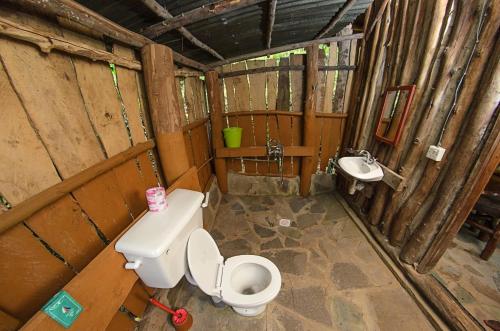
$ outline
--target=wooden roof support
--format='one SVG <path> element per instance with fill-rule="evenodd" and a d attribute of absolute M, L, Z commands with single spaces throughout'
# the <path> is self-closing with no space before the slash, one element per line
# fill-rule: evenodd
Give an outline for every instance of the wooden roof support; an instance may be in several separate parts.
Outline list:
<path fill-rule="evenodd" d="M 203 6 L 181 14 L 153 25 L 143 30 L 144 35 L 150 38 L 154 38 L 159 36 L 162 34 L 174 29 L 216 16 L 262 2 L 264 0 L 223 0 L 209 5 Z"/>
<path fill-rule="evenodd" d="M 335 14 L 327 25 L 316 35 L 314 39 L 318 39 L 322 37 L 328 33 L 332 28 L 334 28 L 337 23 L 341 21 L 341 20 L 345 15 L 352 7 L 356 2 L 356 0 L 348 0 L 339 11 Z"/>
<path fill-rule="evenodd" d="M 316 131 L 315 118 L 317 103 L 318 77 L 318 44 L 313 44 L 307 48 L 306 66 L 305 99 L 303 122 L 303 145 L 307 147 L 314 147 Z M 300 196 L 308 196 L 310 192 L 311 178 L 314 167 L 313 156 L 303 157 L 301 166 L 300 179 Z"/>
<path fill-rule="evenodd" d="M 391 0 L 384 0 L 375 18 L 370 27 L 367 31 L 363 31 L 365 32 L 365 39 L 367 40 L 374 29 L 377 23 L 382 17 L 383 13 L 384 13 L 385 9 L 390 1 Z"/>
<path fill-rule="evenodd" d="M 221 60 L 225 58 L 213 49 L 198 39 L 185 28 L 180 26 L 177 30 L 178 30 L 181 35 L 188 40 L 194 45 L 204 50 L 213 56 Z M 168 10 L 164 8 L 155 1 L 157 0 L 140 0 L 146 7 L 155 13 L 155 14 L 164 19 L 170 19 L 174 17 Z"/>
<path fill-rule="evenodd" d="M 185 56 L 172 50 L 173 54 L 173 58 L 175 63 L 200 70 L 204 72 L 210 70 L 210 67 L 197 61 L 196 61 Z"/>
<path fill-rule="evenodd" d="M 210 109 L 211 131 L 212 146 L 216 150 L 224 148 L 222 132 L 224 126 L 222 121 L 223 105 L 224 100 L 222 100 L 221 86 L 217 71 L 209 71 L 206 75 L 206 85 L 208 102 Z M 220 189 L 223 193 L 228 193 L 228 181 L 226 159 L 216 157 L 214 162 L 215 166 L 215 171 Z"/>
<path fill-rule="evenodd" d="M 154 130 L 161 167 L 169 185 L 170 185 L 184 173 L 189 169 L 189 161 L 182 128 L 182 116 L 177 95 L 174 70 L 173 55 L 171 49 L 165 45 L 155 44 L 149 44 L 142 48 L 141 52 L 143 65 L 143 72 L 148 99 L 152 126 Z"/>
<path fill-rule="evenodd" d="M 274 25 L 276 9 L 277 4 L 277 0 L 270 0 L 269 6 L 268 25 L 267 35 L 266 42 L 267 49 L 269 49 L 271 46 L 272 37 L 272 33 Z"/>
<path fill-rule="evenodd" d="M 222 65 L 236 62 L 267 55 L 296 49 L 303 48 L 316 44 L 335 42 L 347 40 L 360 39 L 364 37 L 363 33 L 356 34 L 341 36 L 337 36 L 326 38 L 307 41 L 281 46 L 276 47 L 260 51 L 249 53 L 235 57 L 229 58 L 223 61 L 212 62 L 209 66 L 213 68 Z"/>
<path fill-rule="evenodd" d="M 261 67 L 243 70 L 228 72 L 219 74 L 219 78 L 225 78 L 238 76 L 243 75 L 247 75 L 267 72 L 278 71 L 301 71 L 305 70 L 305 65 L 291 65 L 287 66 L 277 66 Z M 331 66 L 321 65 L 317 67 L 319 71 L 330 71 L 345 70 L 350 71 L 348 70 L 353 70 L 357 67 L 354 65 L 343 65 Z"/>
<path fill-rule="evenodd" d="M 6 0 L 17 6 L 32 12 L 34 11 L 40 14 L 51 17 L 60 18 L 75 23 L 71 28 L 79 32 L 88 35 L 87 29 L 97 31 L 112 39 L 133 47 L 140 48 L 145 45 L 153 43 L 153 41 L 144 36 L 131 31 L 107 19 L 95 12 L 72 0 L 53 0 L 49 1 L 31 0 Z M 174 52 L 174 61 L 180 64 L 198 69 L 204 71 L 209 70 L 207 66 L 182 55 Z M 78 29 L 79 26 L 83 28 Z"/>

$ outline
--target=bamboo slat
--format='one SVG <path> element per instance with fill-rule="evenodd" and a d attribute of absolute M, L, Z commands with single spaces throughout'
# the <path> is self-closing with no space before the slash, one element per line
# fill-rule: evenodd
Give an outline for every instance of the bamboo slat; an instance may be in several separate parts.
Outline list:
<path fill-rule="evenodd" d="M 268 72 L 267 74 L 266 72 L 267 92 L 267 108 L 268 110 L 272 110 L 277 109 L 276 106 L 277 92 L 278 80 L 278 76 L 277 72 Z M 267 59 L 266 62 L 266 67 L 271 67 L 276 66 L 277 62 L 277 60 L 273 59 Z"/>

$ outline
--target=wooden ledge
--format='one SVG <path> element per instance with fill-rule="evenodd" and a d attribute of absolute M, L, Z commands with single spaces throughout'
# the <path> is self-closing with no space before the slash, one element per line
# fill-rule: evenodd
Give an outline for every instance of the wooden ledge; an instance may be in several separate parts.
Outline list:
<path fill-rule="evenodd" d="M 390 169 L 384 165 L 380 163 L 378 163 L 382 169 L 384 174 L 384 176 L 382 180 L 384 182 L 389 186 L 396 191 L 402 191 L 404 187 L 404 184 L 405 178 L 400 175 L 394 171 Z"/>
<path fill-rule="evenodd" d="M 220 148 L 216 149 L 216 157 L 219 158 L 248 157 L 267 157 L 267 146 L 247 146 L 249 147 L 231 148 Z M 305 146 L 284 146 L 284 156 L 288 157 L 291 156 L 314 156 L 314 148 Z"/>

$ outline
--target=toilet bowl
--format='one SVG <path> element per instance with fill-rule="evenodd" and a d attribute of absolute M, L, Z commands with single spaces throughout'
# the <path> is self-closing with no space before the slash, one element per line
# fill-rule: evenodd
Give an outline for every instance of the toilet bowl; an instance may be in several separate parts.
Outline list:
<path fill-rule="evenodd" d="M 245 255 L 235 256 L 224 260 L 214 240 L 206 230 L 200 228 L 195 230 L 190 234 L 187 249 L 187 256 L 189 271 L 185 275 L 191 283 L 195 283 L 203 292 L 212 297 L 215 302 L 221 301 L 229 305 L 239 314 L 245 316 L 255 316 L 265 311 L 266 305 L 278 295 L 281 287 L 281 275 L 275 264 L 266 258 L 254 255 Z"/>

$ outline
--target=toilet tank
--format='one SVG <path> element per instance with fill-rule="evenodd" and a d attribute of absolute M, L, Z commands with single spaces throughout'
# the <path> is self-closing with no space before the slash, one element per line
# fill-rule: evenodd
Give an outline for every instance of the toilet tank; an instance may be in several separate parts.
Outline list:
<path fill-rule="evenodd" d="M 167 208 L 159 212 L 153 212 L 149 211 L 118 240 L 115 246 L 115 250 L 124 254 L 128 262 L 125 266 L 129 269 L 133 269 L 147 286 L 158 288 L 172 288 L 178 283 L 188 268 L 186 252 L 189 236 L 195 229 L 203 227 L 202 210 L 201 205 L 204 197 L 202 193 L 178 188 L 167 196 Z"/>

